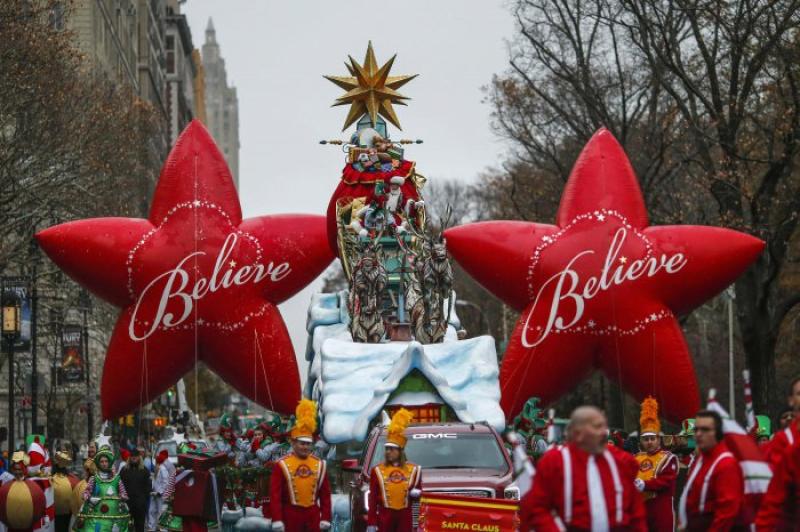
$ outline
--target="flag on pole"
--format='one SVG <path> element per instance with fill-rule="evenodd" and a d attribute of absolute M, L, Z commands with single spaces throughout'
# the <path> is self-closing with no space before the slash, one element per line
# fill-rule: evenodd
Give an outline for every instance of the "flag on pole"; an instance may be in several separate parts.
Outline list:
<path fill-rule="evenodd" d="M 514 470 L 514 481 L 519 489 L 520 499 L 529 491 L 532 486 L 535 470 L 534 465 L 525 451 L 522 438 L 516 432 L 511 432 L 506 436 L 512 447 L 512 455 Z"/>
<path fill-rule="evenodd" d="M 730 417 L 728 413 L 715 399 L 716 390 L 710 389 L 709 394 L 707 409 L 716 412 L 722 417 L 723 423 L 724 442 L 737 460 L 741 468 L 744 480 L 745 503 L 743 513 L 747 523 L 751 523 L 756 515 L 761 499 L 766 492 L 773 473 L 753 438 L 747 433 L 743 427 Z"/>
<path fill-rule="evenodd" d="M 555 413 L 554 409 L 548 409 L 548 418 L 546 426 L 546 442 L 552 446 L 556 443 L 556 429 L 554 419 Z"/>
<path fill-rule="evenodd" d="M 750 382 L 750 371 L 745 369 L 743 372 L 745 407 L 746 420 L 747 426 L 746 428 L 748 433 L 753 433 L 757 428 L 757 422 L 754 411 L 752 398 L 752 394 Z"/>

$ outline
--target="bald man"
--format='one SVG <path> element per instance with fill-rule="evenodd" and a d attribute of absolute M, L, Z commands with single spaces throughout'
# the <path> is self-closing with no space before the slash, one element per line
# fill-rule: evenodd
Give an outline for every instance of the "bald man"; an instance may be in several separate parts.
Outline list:
<path fill-rule="evenodd" d="M 568 444 L 545 453 L 538 463 L 533 486 L 521 502 L 522 530 L 553 532 L 560 530 L 585 531 L 646 531 L 645 513 L 641 497 L 635 487 L 636 470 L 635 459 L 623 452 L 609 449 L 607 445 L 608 429 L 606 417 L 602 411 L 592 406 L 581 406 L 572 413 L 567 429 Z"/>

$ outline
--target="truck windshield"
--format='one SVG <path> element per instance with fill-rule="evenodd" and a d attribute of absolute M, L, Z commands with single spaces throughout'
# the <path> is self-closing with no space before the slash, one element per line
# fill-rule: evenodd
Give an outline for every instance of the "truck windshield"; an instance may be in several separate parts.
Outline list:
<path fill-rule="evenodd" d="M 461 468 L 494 469 L 500 471 L 503 475 L 508 469 L 508 465 L 498 442 L 492 434 L 437 433 L 433 434 L 416 433 L 410 435 L 405 449 L 408 460 L 421 466 L 425 469 L 457 469 Z M 384 459 L 384 446 L 386 439 L 386 435 L 381 435 L 373 454 L 371 468 L 375 466 Z"/>

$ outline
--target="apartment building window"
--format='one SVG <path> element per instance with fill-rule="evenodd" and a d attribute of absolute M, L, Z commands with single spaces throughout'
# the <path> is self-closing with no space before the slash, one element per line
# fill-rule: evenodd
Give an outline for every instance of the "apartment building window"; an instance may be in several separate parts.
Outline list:
<path fill-rule="evenodd" d="M 168 74 L 174 74 L 176 71 L 176 62 L 175 39 L 175 35 L 167 35 L 165 40 L 166 54 L 166 70 Z"/>
<path fill-rule="evenodd" d="M 52 28 L 57 31 L 63 31 L 65 28 L 65 8 L 62 2 L 57 2 L 52 5 L 50 10 L 49 19 L 49 23 Z"/>

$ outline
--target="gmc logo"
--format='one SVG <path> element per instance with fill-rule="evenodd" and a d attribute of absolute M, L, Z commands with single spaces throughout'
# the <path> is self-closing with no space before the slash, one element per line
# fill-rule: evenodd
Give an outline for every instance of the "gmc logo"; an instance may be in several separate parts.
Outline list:
<path fill-rule="evenodd" d="M 457 434 L 453 433 L 428 433 L 430 434 L 422 433 L 412 434 L 412 439 L 457 439 Z"/>

